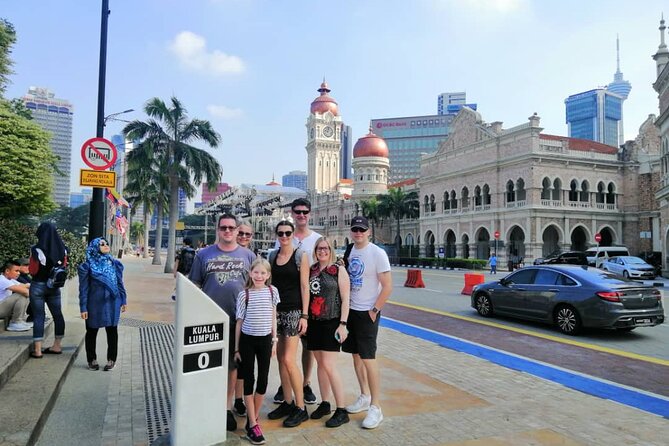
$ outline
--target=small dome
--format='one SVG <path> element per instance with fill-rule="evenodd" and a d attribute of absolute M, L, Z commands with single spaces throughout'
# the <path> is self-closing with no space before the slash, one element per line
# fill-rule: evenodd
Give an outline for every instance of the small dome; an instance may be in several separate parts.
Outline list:
<path fill-rule="evenodd" d="M 382 157 L 389 158 L 389 153 L 388 146 L 382 138 L 374 134 L 370 125 L 369 133 L 363 137 L 359 138 L 354 147 L 353 152 L 353 158 L 366 157 Z"/>
<path fill-rule="evenodd" d="M 316 113 L 323 114 L 329 110 L 333 115 L 338 116 L 338 104 L 333 98 L 329 96 L 329 92 L 331 91 L 328 87 L 327 83 L 324 81 L 318 90 L 322 94 L 314 100 L 311 104 L 310 109 L 311 113 Z"/>

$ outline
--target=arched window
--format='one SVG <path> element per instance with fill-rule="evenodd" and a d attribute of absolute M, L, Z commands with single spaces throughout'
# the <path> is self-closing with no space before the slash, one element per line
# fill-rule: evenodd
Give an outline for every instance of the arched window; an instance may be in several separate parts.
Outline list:
<path fill-rule="evenodd" d="M 550 179 L 547 177 L 545 177 L 542 182 L 542 186 L 541 199 L 544 200 L 550 200 L 551 198 L 551 193 L 552 189 Z"/>
<path fill-rule="evenodd" d="M 462 191 L 461 192 L 461 208 L 468 208 L 469 206 L 469 192 L 467 187 L 463 187 Z"/>
<path fill-rule="evenodd" d="M 603 182 L 600 181 L 597 186 L 596 201 L 596 203 L 604 204 L 606 200 L 606 187 Z"/>
<path fill-rule="evenodd" d="M 432 195 L 434 194 L 430 195 L 430 212 L 435 212 L 436 210 L 436 203 L 434 195 Z"/>
<path fill-rule="evenodd" d="M 589 183 L 585 180 L 583 180 L 581 184 L 580 199 L 581 202 L 589 202 Z"/>
<path fill-rule="evenodd" d="M 506 185 L 506 198 L 507 202 L 515 202 L 516 200 L 515 187 L 513 181 L 509 180 Z"/>
<path fill-rule="evenodd" d="M 569 201 L 573 202 L 578 201 L 579 192 L 579 188 L 578 183 L 574 178 L 570 183 L 569 198 L 568 196 Z"/>
<path fill-rule="evenodd" d="M 561 193 L 562 191 L 562 186 L 560 178 L 556 178 L 553 183 L 553 193 L 552 191 L 553 200 L 558 201 L 562 201 Z"/>
<path fill-rule="evenodd" d="M 429 197 L 426 195 L 424 197 L 424 211 L 426 214 L 429 213 L 430 207 L 429 201 Z"/>
<path fill-rule="evenodd" d="M 443 210 L 445 211 L 450 210 L 450 206 L 449 195 L 447 191 L 443 193 Z"/>
<path fill-rule="evenodd" d="M 456 209 L 458 208 L 456 194 L 454 190 L 452 190 L 450 194 L 450 199 L 451 209 Z"/>
<path fill-rule="evenodd" d="M 526 193 L 524 181 L 522 178 L 519 178 L 516 183 L 516 198 L 518 201 L 522 201 L 526 200 Z"/>
<path fill-rule="evenodd" d="M 481 206 L 482 204 L 481 190 L 480 186 L 477 185 L 475 188 L 474 193 L 474 205 L 477 206 Z"/>
<path fill-rule="evenodd" d="M 486 206 L 491 204 L 491 198 L 490 189 L 489 185 L 485 184 L 483 187 L 483 193 L 482 197 L 483 201 L 483 205 Z"/>
<path fill-rule="evenodd" d="M 611 181 L 608 186 L 608 192 L 606 198 L 606 203 L 609 204 L 615 204 L 615 186 Z"/>

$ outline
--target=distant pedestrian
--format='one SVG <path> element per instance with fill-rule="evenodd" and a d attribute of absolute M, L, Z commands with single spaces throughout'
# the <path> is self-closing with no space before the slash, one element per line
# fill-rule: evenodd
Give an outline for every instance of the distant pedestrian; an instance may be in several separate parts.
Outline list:
<path fill-rule="evenodd" d="M 277 337 L 277 323 L 276 307 L 280 300 L 278 289 L 271 285 L 271 266 L 264 258 L 258 258 L 252 263 L 250 274 L 246 282 L 245 289 L 237 296 L 236 315 L 236 329 L 234 359 L 236 363 L 241 364 L 240 371 L 244 384 L 244 397 L 247 409 L 246 436 L 252 444 L 263 444 L 265 440 L 259 422 L 259 413 L 267 388 L 268 379 L 271 357 L 276 355 Z M 255 381 L 254 372 L 257 363 L 258 376 L 255 393 L 253 391 Z"/>
<path fill-rule="evenodd" d="M 32 278 L 29 273 L 30 258 L 22 258 L 18 260 L 19 266 L 19 276 L 16 280 L 23 284 L 31 284 Z M 31 324 L 33 321 L 33 317 L 32 308 L 28 303 L 28 307 L 26 311 L 27 315 L 26 322 Z"/>
<path fill-rule="evenodd" d="M 176 277 L 177 272 L 182 274 L 188 276 L 192 267 L 196 252 L 192 245 L 192 240 L 189 238 L 183 238 L 183 245 L 181 249 L 176 257 L 175 262 L 174 276 Z"/>
<path fill-rule="evenodd" d="M 33 340 L 34 344 L 31 356 L 35 358 L 41 358 L 43 354 L 62 354 L 61 342 L 65 332 L 65 321 L 62 313 L 61 302 L 61 291 L 59 287 L 49 287 L 49 279 L 55 267 L 66 267 L 68 251 L 53 223 L 43 222 L 39 226 L 36 232 L 38 240 L 37 244 L 31 247 L 29 271 L 32 277 L 29 294 L 33 315 Z M 45 315 L 45 303 L 48 307 L 54 320 L 54 341 L 52 346 L 42 350 L 42 344 L 44 335 Z"/>
<path fill-rule="evenodd" d="M 350 310 L 347 324 L 349 335 L 342 347 L 345 352 L 351 353 L 361 393 L 354 403 L 346 407 L 348 413 L 357 413 L 367 410 L 367 415 L 361 424 L 363 428 L 374 429 L 384 420 L 380 404 L 380 380 L 379 367 L 375 357 L 377 348 L 377 338 L 381 311 L 392 291 L 391 267 L 386 252 L 369 241 L 369 224 L 367 218 L 357 215 L 351 219 L 351 235 L 354 245 L 350 253 L 348 271 L 351 283 Z"/>
<path fill-rule="evenodd" d="M 111 256 L 109 243 L 103 238 L 96 238 L 90 242 L 86 251 L 86 260 L 78 267 L 79 283 L 79 296 L 81 317 L 85 320 L 86 326 L 85 346 L 88 366 L 89 370 L 99 370 L 96 352 L 96 339 L 99 328 L 105 328 L 107 339 L 107 361 L 103 371 L 109 371 L 113 369 L 117 360 L 118 340 L 118 326 L 121 312 L 125 312 L 127 307 L 127 298 L 123 280 L 123 264 Z"/>
<path fill-rule="evenodd" d="M 490 266 L 490 274 L 496 274 L 497 262 L 497 258 L 495 254 L 492 254 L 489 259 L 488 262 Z"/>

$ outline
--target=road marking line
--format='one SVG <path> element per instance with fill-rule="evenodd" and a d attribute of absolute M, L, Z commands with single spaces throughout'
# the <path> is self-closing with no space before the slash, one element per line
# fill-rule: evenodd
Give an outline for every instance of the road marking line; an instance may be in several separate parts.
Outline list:
<path fill-rule="evenodd" d="M 669 397 L 617 383 L 601 378 L 573 371 L 557 366 L 494 348 L 442 333 L 390 318 L 384 316 L 380 323 L 384 327 L 431 342 L 446 348 L 486 360 L 509 369 L 524 372 L 600 398 L 605 399 L 642 410 L 665 418 L 669 417 Z"/>
<path fill-rule="evenodd" d="M 475 318 L 413 305 L 392 301 L 388 302 L 400 306 L 426 312 L 432 313 L 489 326 L 528 335 L 561 343 L 580 347 L 624 357 L 648 362 L 665 366 L 669 366 L 669 360 L 651 357 L 621 350 L 600 346 L 594 344 L 567 339 L 556 336 L 539 333 L 529 330 L 510 326 L 485 320 L 480 320 Z"/>

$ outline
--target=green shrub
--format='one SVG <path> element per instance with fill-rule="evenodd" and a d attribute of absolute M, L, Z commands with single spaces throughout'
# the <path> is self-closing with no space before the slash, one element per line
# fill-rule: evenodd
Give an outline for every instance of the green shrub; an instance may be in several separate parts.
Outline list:
<path fill-rule="evenodd" d="M 15 220 L 5 219 L 0 219 L 0 264 L 7 260 L 23 258 L 30 256 L 30 247 L 36 243 L 37 239 L 35 235 L 36 227 L 24 224 Z M 85 259 L 85 255 L 86 243 L 69 232 L 59 230 L 62 240 L 68 248 L 68 258 L 69 262 L 68 275 L 70 278 L 76 276 L 78 265 L 82 263 Z"/>

